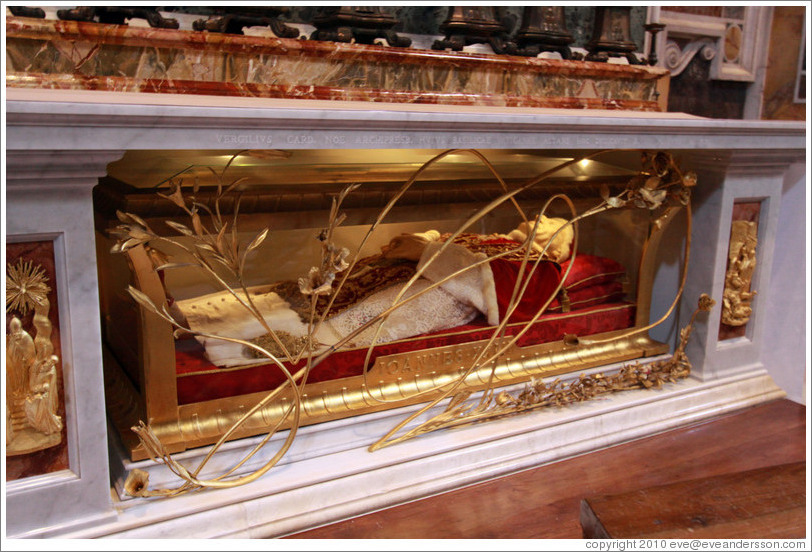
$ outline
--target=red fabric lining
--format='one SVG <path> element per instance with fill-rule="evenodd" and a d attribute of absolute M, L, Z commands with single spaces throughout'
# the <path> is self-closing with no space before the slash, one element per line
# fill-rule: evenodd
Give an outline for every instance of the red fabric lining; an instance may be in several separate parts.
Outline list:
<path fill-rule="evenodd" d="M 279 369 L 273 365 L 265 365 L 225 369 L 218 368 L 205 359 L 202 347 L 193 339 L 176 340 L 176 367 L 179 404 L 187 404 L 256 392 L 271 390 L 284 381 L 284 377 Z M 583 309 L 569 313 L 545 313 L 521 338 L 518 343 L 523 346 L 560 340 L 567 334 L 583 336 L 632 327 L 634 323 L 635 305 L 626 303 L 611 303 Z M 369 366 L 374 365 L 375 357 L 490 338 L 492 329 L 481 316 L 471 324 L 406 340 L 384 344 L 373 349 Z M 347 377 L 361 375 L 367 348 L 336 352 L 311 372 L 308 382 L 325 381 Z M 524 324 L 512 324 L 507 327 L 507 335 L 514 335 L 523 328 Z M 287 367 L 293 374 L 303 363 L 298 366 Z"/>

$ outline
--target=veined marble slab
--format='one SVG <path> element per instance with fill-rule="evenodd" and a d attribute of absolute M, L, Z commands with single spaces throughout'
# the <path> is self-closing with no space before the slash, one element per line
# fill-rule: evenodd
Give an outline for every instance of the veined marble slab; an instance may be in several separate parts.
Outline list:
<path fill-rule="evenodd" d="M 6 25 L 7 87 L 260 97 L 455 105 L 612 109 L 659 111 L 664 102 L 662 82 L 667 82 L 668 72 L 661 68 L 476 53 L 395 48 L 379 46 L 137 27 L 80 22 L 7 17 Z"/>

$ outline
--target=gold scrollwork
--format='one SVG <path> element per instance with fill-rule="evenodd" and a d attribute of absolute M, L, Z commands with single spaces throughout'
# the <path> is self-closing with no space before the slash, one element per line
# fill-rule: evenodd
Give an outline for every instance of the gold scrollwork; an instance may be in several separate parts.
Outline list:
<path fill-rule="evenodd" d="M 56 368 L 59 358 L 55 354 L 51 339 L 52 325 L 48 317 L 50 306 L 48 280 L 42 267 L 21 259 L 15 265 L 7 264 L 6 285 L 6 310 L 25 316 L 31 309 L 34 313 L 33 322 L 36 333 L 34 337 L 24 329 L 20 318 L 13 314 L 8 324 L 6 336 L 6 455 L 12 456 L 34 452 L 55 446 L 61 442 L 63 422 L 58 413 L 59 400 Z"/>
<path fill-rule="evenodd" d="M 725 281 L 721 319 L 724 324 L 731 326 L 743 326 L 748 322 L 752 313 L 752 300 L 758 292 L 750 290 L 753 275 L 756 265 L 757 223 L 740 220 L 732 222 L 728 261 L 728 266 Z"/>

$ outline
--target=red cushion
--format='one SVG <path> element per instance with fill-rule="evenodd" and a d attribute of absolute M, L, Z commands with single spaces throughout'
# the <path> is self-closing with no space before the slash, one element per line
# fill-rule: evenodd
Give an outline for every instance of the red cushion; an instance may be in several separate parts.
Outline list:
<path fill-rule="evenodd" d="M 554 293 L 560 281 L 559 265 L 551 261 L 541 261 L 533 270 L 533 262 L 528 263 L 522 276 L 522 282 L 517 293 L 521 293 L 521 288 L 529 277 L 529 282 L 523 294 L 517 297 L 517 305 L 510 318 L 510 322 L 522 322 L 532 320 L 536 315 L 541 307 Z M 513 294 L 521 263 L 502 259 L 495 259 L 489 262 L 494 278 L 500 320 L 504 319 Z"/>
<path fill-rule="evenodd" d="M 615 260 L 604 257 L 578 253 L 576 257 L 561 264 L 561 273 L 565 278 L 563 287 L 569 292 L 586 287 L 613 281 L 620 279 L 625 275 L 625 268 Z M 567 269 L 572 265 L 568 275 Z"/>
<path fill-rule="evenodd" d="M 274 388 L 285 380 L 279 369 L 271 365 L 258 365 L 228 369 L 218 368 L 205 359 L 202 347 L 193 339 L 176 340 L 175 350 L 178 400 L 180 405 L 269 390 Z M 560 340 L 567 334 L 583 336 L 633 327 L 635 318 L 635 305 L 627 303 L 615 303 L 586 308 L 570 313 L 545 313 L 518 341 L 519 347 Z M 480 317 L 470 324 L 405 340 L 383 344 L 373 348 L 370 367 L 379 356 L 487 339 L 492 335 L 494 328 L 487 325 L 486 321 Z M 367 347 L 340 351 L 331 355 L 311 372 L 308 382 L 318 382 L 360 375 L 367 352 Z M 525 324 L 517 323 L 506 326 L 506 335 L 514 335 L 524 328 Z M 289 368 L 294 373 L 300 366 Z"/>

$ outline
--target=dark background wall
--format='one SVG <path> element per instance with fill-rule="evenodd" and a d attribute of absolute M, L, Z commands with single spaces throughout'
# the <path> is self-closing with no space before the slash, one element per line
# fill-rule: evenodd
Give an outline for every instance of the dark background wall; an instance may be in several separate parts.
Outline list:
<path fill-rule="evenodd" d="M 681 74 L 671 79 L 668 100 L 668 111 L 688 113 L 700 116 L 714 118 L 737 119 L 743 118 L 744 106 L 748 87 L 751 83 L 731 81 L 709 80 L 711 62 L 696 55 Z"/>
<path fill-rule="evenodd" d="M 395 16 L 399 21 L 394 30 L 401 33 L 438 35 L 442 34 L 439 29 L 442 22 L 449 16 L 449 6 L 394 6 L 383 8 Z M 575 40 L 573 47 L 584 47 L 591 38 L 595 8 L 588 6 L 565 6 L 565 15 L 568 29 Z M 634 6 L 631 11 L 631 26 L 632 40 L 638 45 L 638 50 L 642 50 L 644 35 L 644 26 L 647 8 L 643 6 Z M 288 14 L 280 16 L 281 21 L 293 23 L 309 23 L 317 12 L 319 6 L 292 6 Z M 518 30 L 524 6 L 498 6 L 501 16 L 514 23 L 513 31 Z M 217 7 L 180 7 L 164 6 L 158 10 L 207 15 L 216 13 Z"/>

